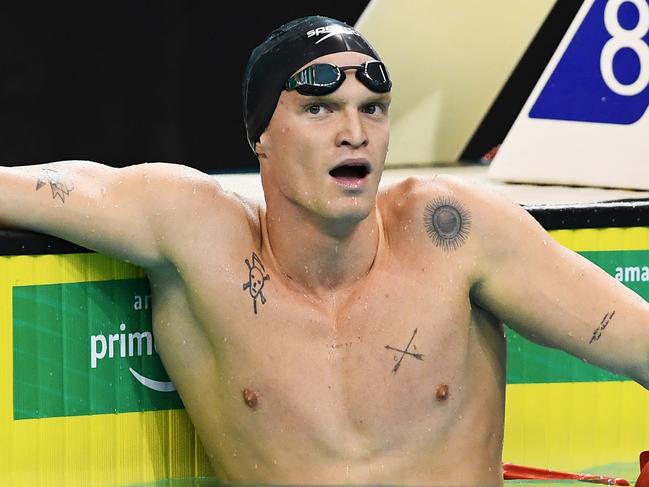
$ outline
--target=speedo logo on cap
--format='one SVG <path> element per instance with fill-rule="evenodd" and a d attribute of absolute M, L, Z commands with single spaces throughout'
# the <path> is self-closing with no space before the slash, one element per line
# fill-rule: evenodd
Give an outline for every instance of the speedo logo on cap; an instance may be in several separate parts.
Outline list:
<path fill-rule="evenodd" d="M 314 43 L 317 44 L 323 41 L 332 36 L 342 34 L 350 34 L 357 35 L 357 32 L 353 28 L 340 25 L 330 25 L 326 26 L 320 27 L 310 30 L 307 33 L 307 38 L 316 37 L 316 38 L 321 35 L 325 36 L 319 39 Z"/>

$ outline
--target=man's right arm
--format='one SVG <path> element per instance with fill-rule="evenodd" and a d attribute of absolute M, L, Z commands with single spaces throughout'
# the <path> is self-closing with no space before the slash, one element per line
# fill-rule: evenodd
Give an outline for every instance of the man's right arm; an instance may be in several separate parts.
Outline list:
<path fill-rule="evenodd" d="M 183 199 L 188 188 L 205 187 L 207 182 L 213 189 L 216 185 L 210 177 L 186 166 L 157 163 L 135 165 L 123 168 L 115 168 L 87 161 L 63 161 L 48 164 L 20 167 L 0 167 L 0 225 L 30 230 L 59 237 L 88 248 L 149 269 L 164 262 L 164 233 L 173 219 L 173 211 Z"/>

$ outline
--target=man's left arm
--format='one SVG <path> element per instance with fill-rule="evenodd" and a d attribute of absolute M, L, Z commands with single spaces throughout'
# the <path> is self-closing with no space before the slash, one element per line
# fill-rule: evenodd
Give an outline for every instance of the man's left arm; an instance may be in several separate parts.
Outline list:
<path fill-rule="evenodd" d="M 477 304 L 487 309 L 513 329 L 534 342 L 563 350 L 588 362 L 632 379 L 649 389 L 649 303 L 597 266 L 575 252 L 560 245 L 523 209 L 499 196 L 482 199 L 474 219 L 479 259 L 477 263 L 478 275 L 471 295 Z"/>

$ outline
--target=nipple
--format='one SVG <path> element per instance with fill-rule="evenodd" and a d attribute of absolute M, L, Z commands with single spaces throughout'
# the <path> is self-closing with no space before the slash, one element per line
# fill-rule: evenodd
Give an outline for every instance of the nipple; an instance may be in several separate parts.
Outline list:
<path fill-rule="evenodd" d="M 448 389 L 448 385 L 444 384 L 442 384 L 437 387 L 436 392 L 436 400 L 439 402 L 447 401 L 449 392 Z"/>
<path fill-rule="evenodd" d="M 257 395 L 255 391 L 251 390 L 252 389 L 245 388 L 242 392 L 243 399 L 247 406 L 251 408 L 251 409 L 255 409 L 257 407 L 258 401 Z"/>

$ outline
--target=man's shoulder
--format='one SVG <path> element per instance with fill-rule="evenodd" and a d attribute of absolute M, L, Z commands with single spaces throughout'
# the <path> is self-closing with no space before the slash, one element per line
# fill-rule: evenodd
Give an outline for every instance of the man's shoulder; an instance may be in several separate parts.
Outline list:
<path fill-rule="evenodd" d="M 456 176 L 439 174 L 432 176 L 412 176 L 393 184 L 383 187 L 380 194 L 379 201 L 386 210 L 397 211 L 401 213 L 412 211 L 419 211 L 430 203 L 439 203 L 453 199 L 472 199 L 480 197 L 480 189 L 473 184 Z"/>
<path fill-rule="evenodd" d="M 235 193 L 223 189 L 216 177 L 186 165 L 173 163 L 145 163 L 129 167 L 127 170 L 136 174 L 146 187 L 141 190 L 151 193 L 153 197 L 149 199 L 156 212 L 160 212 L 164 218 L 165 224 L 171 228 L 191 230 L 194 235 L 217 227 L 222 239 L 227 236 L 241 237 L 242 232 L 253 231 L 259 226 L 259 204 L 244 198 Z M 227 228 L 228 232 L 223 232 L 222 228 Z"/>
<path fill-rule="evenodd" d="M 488 208 L 494 208 L 505 206 L 513 207 L 518 205 L 491 189 L 485 186 L 458 176 L 443 174 L 438 174 L 433 176 L 412 176 L 393 184 L 381 188 L 378 202 L 388 209 L 395 209 L 400 211 L 421 210 L 422 206 L 456 203 L 472 208 L 476 213 Z"/>
<path fill-rule="evenodd" d="M 172 187 L 178 190 L 188 187 L 192 188 L 207 187 L 217 188 L 218 184 L 215 178 L 197 169 L 190 166 L 178 163 L 158 162 L 145 162 L 128 166 L 120 169 L 125 177 L 130 177 L 138 180 L 153 188 L 165 188 Z"/>
<path fill-rule="evenodd" d="M 495 234 L 497 229 L 503 231 L 519 223 L 520 206 L 484 186 L 456 176 L 448 175 L 438 175 L 431 177 L 410 177 L 393 185 L 382 188 L 378 204 L 387 231 L 395 237 L 403 234 L 405 228 L 409 243 L 421 242 L 422 247 L 434 250 L 430 245 L 431 241 L 435 248 L 447 251 L 460 251 L 478 252 L 483 242 L 482 237 Z"/>
<path fill-rule="evenodd" d="M 416 247 L 421 251 L 435 249 L 430 244 L 431 233 L 429 226 L 429 214 L 439 207 L 446 206 L 458 209 L 461 215 L 469 215 L 463 208 L 466 204 L 461 202 L 462 197 L 458 197 L 458 191 L 464 183 L 453 176 L 437 175 L 431 177 L 415 176 L 407 178 L 399 182 L 382 188 L 378 198 L 377 204 L 386 232 L 393 244 L 400 242 L 406 242 L 408 248 Z"/>
<path fill-rule="evenodd" d="M 219 182 L 216 176 L 208 174 L 190 166 L 177 163 L 157 162 L 153 163 L 146 163 L 130 166 L 129 170 L 142 176 L 147 185 L 151 185 L 159 195 L 161 200 L 170 197 L 178 203 L 186 202 L 193 206 L 198 205 L 208 210 L 217 205 L 222 211 L 229 210 L 237 213 L 259 207 L 256 202 L 246 199 L 233 192 L 225 190 Z"/>

